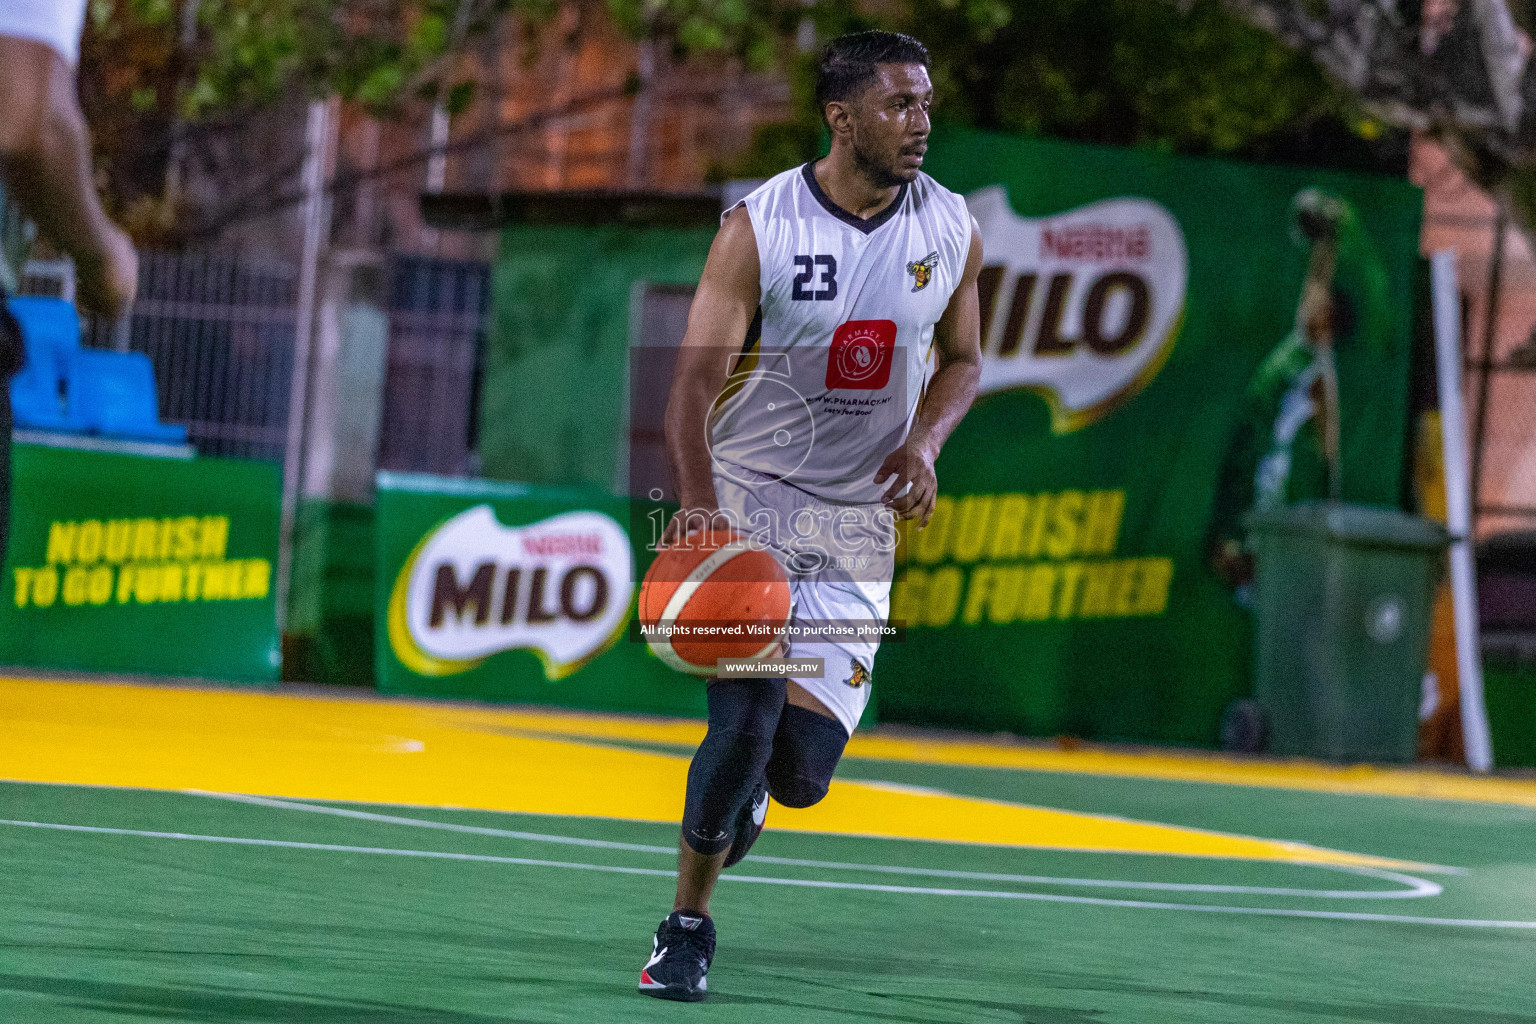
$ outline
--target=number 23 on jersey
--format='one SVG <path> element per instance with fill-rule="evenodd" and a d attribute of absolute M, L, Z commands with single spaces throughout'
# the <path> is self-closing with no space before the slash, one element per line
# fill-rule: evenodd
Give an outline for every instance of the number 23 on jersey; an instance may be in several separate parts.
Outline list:
<path fill-rule="evenodd" d="M 792 300 L 803 301 L 813 300 L 828 301 L 835 299 L 838 293 L 836 277 L 838 264 L 832 255 L 798 255 L 793 258 L 798 272 L 794 278 L 791 296 Z"/>

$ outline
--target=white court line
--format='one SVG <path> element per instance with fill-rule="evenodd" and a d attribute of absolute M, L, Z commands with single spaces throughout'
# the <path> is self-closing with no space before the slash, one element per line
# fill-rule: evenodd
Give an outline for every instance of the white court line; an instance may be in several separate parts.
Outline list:
<path fill-rule="evenodd" d="M 1027 875 L 835 862 L 753 855 L 748 855 L 744 860 L 788 866 L 800 866 L 983 881 L 993 881 L 1077 887 L 1225 894 L 1286 896 L 1333 899 L 1394 899 L 1431 897 L 1441 894 L 1443 887 L 1431 881 L 1412 876 L 1370 867 L 1282 862 L 1292 866 L 1337 871 L 1400 882 L 1409 888 L 1394 890 L 1338 890 L 1189 883 L 1157 882 Z"/>
<path fill-rule="evenodd" d="M 274 808 L 326 814 L 359 820 L 426 828 L 454 832 L 594 848 L 675 855 L 677 846 L 661 846 L 608 841 L 431 821 L 273 798 L 198 790 L 181 790 L 185 794 Z"/>
<path fill-rule="evenodd" d="M 1536 921 L 1508 921 L 1422 917 L 1353 912 L 1217 906 L 1114 899 L 1054 894 L 889 885 L 820 880 L 790 879 L 728 874 L 722 880 L 784 886 L 909 894 L 1017 900 L 1140 909 L 1170 910 L 1206 913 L 1415 924 L 1456 927 L 1536 930 Z M 309 843 L 289 841 L 134 830 L 5 819 L 0 819 L 0 825 L 68 832 L 180 840 L 263 847 L 547 867 L 620 874 L 675 877 L 675 871 L 458 853 Z"/>
<path fill-rule="evenodd" d="M 407 857 L 590 870 L 613 873 L 675 877 L 676 871 L 660 869 L 637 868 L 486 855 L 314 843 L 241 837 L 234 837 L 124 829 L 5 819 L 0 819 L 2 825 L 70 832 L 181 840 L 223 844 Z"/>
<path fill-rule="evenodd" d="M 1071 878 L 825 861 L 749 854 L 744 860 L 765 864 L 969 880 L 1093 888 L 1337 899 L 1381 899 L 1420 898 L 1439 895 L 1444 889 L 1434 882 L 1401 873 L 1367 867 L 1304 863 L 1297 866 L 1319 868 L 1398 882 L 1408 888 L 1392 890 L 1337 890 Z M 187 794 L 273 808 L 332 815 L 352 819 L 414 827 L 532 841 L 672 855 L 677 853 L 676 847 L 624 843 L 458 824 L 333 807 L 327 805 L 265 797 L 184 789 Z"/>

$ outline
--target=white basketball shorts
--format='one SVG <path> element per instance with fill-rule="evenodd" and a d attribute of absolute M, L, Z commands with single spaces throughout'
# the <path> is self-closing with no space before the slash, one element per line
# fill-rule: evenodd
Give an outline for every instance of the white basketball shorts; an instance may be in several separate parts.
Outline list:
<path fill-rule="evenodd" d="M 795 677 L 794 681 L 820 700 L 852 735 L 868 702 L 874 662 L 888 618 L 895 543 L 894 516 L 881 505 L 833 505 L 793 486 L 740 467 L 717 465 L 714 480 L 719 507 L 733 516 L 733 526 L 774 550 L 788 570 L 793 602 L 788 658 L 821 658 L 826 668 L 822 678 Z"/>

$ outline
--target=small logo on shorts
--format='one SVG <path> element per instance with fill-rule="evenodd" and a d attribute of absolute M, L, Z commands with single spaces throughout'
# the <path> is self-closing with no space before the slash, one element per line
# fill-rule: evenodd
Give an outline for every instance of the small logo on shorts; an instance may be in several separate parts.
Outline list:
<path fill-rule="evenodd" d="M 867 671 L 861 663 L 854 662 L 852 672 L 849 678 L 844 681 L 845 685 L 855 689 L 861 687 L 868 681 L 869 676 Z"/>
<path fill-rule="evenodd" d="M 914 284 L 911 291 L 919 291 L 926 287 L 930 282 L 939 257 L 938 251 L 933 251 L 921 260 L 912 262 L 907 265 L 907 271 L 914 276 Z"/>

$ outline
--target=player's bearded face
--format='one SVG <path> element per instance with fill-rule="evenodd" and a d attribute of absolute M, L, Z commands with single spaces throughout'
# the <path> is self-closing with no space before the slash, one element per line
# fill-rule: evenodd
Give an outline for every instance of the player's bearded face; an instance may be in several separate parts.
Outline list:
<path fill-rule="evenodd" d="M 880 66 L 878 78 L 865 91 L 849 124 L 854 159 L 861 172 L 877 187 L 893 187 L 916 178 L 926 152 L 930 123 L 928 111 L 934 93 L 927 71 L 921 64 L 890 64 Z"/>

